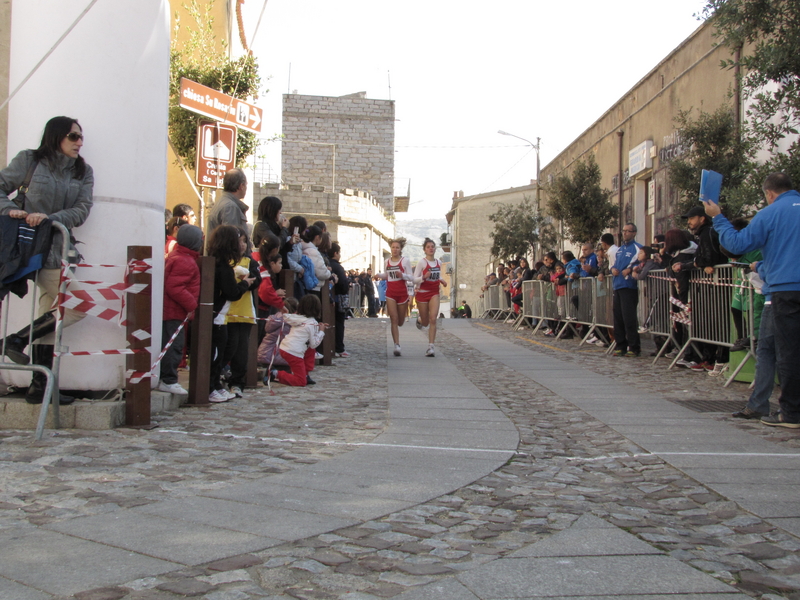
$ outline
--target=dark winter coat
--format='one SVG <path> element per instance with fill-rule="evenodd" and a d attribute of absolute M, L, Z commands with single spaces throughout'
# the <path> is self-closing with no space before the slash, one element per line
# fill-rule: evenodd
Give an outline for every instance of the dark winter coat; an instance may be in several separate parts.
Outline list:
<path fill-rule="evenodd" d="M 165 268 L 163 316 L 163 320 L 183 320 L 187 314 L 195 310 L 198 304 L 200 285 L 200 272 L 197 264 L 198 252 L 177 244 L 171 252 L 165 263 Z"/>

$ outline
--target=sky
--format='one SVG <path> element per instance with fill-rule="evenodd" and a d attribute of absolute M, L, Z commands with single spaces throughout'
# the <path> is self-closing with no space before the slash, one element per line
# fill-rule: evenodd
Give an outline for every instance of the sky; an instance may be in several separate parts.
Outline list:
<path fill-rule="evenodd" d="M 309 95 L 338 96 L 364 91 L 368 98 L 395 100 L 396 115 L 395 146 L 395 191 L 404 193 L 410 181 L 411 202 L 408 214 L 397 213 L 397 219 L 442 217 L 451 208 L 453 195 L 458 189 L 469 195 L 526 185 L 536 177 L 536 153 L 526 141 L 498 134 L 500 129 L 534 143 L 540 138 L 540 161 L 543 168 L 702 24 L 696 17 L 706 3 L 701 0 L 603 0 L 574 0 L 570 2 L 544 2 L 540 0 L 497 0 L 490 2 L 438 0 L 245 0 L 245 32 L 258 61 L 266 93 L 255 103 L 264 109 L 263 137 L 281 133 L 282 95 L 289 92 Z M 261 150 L 277 176 L 280 170 L 280 143 L 270 143 Z M 256 33 L 256 23 L 265 5 L 262 22 Z"/>

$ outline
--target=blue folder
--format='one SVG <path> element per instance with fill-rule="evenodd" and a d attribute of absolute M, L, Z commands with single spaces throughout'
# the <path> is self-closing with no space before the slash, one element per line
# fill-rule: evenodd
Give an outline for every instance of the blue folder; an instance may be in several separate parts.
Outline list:
<path fill-rule="evenodd" d="M 708 170 L 702 170 L 700 190 L 700 200 L 718 203 L 720 195 L 723 177 L 720 173 Z"/>

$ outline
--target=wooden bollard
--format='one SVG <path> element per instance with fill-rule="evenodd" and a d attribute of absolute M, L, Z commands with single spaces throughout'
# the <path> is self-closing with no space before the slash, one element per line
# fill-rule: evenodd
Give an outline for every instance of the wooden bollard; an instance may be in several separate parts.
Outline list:
<path fill-rule="evenodd" d="M 212 333 L 215 261 L 214 257 L 204 256 L 197 259 L 201 275 L 201 279 L 199 303 L 191 323 L 192 329 L 191 344 L 189 358 L 190 367 L 188 404 L 195 405 L 204 405 L 209 404 L 210 384 L 210 372 L 212 349 Z"/>
<path fill-rule="evenodd" d="M 332 365 L 332 360 L 335 348 L 335 317 L 334 313 L 335 307 L 330 296 L 329 287 L 326 282 L 321 289 L 322 321 L 328 325 L 322 345 L 323 365 L 328 366 Z"/>
<path fill-rule="evenodd" d="M 144 284 L 142 292 L 135 294 L 127 294 L 126 303 L 126 336 L 129 348 L 139 351 L 135 354 L 126 355 L 126 370 L 141 373 L 148 373 L 151 369 L 151 355 L 149 348 L 153 338 L 135 334 L 142 331 L 152 334 L 152 276 L 151 271 L 141 272 L 130 268 L 125 285 Z M 151 378 L 143 376 L 138 383 L 127 382 L 128 393 L 125 404 L 126 416 L 125 424 L 129 426 L 145 427 L 150 425 L 151 405 Z M 133 261 L 143 261 L 152 259 L 152 248 L 148 246 L 129 246 L 127 253 L 128 265 Z"/>

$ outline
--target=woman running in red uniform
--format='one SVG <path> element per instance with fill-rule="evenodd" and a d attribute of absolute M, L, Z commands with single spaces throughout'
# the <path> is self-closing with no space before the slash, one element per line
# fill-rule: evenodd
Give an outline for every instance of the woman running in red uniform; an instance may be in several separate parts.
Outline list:
<path fill-rule="evenodd" d="M 401 356 L 401 348 L 399 342 L 399 329 L 404 323 L 406 318 L 407 304 L 409 299 L 406 281 L 414 281 L 410 262 L 408 258 L 401 255 L 405 244 L 405 237 L 390 241 L 391 256 L 386 262 L 384 272 L 376 275 L 374 279 L 387 279 L 386 300 L 386 308 L 390 318 L 392 336 L 394 343 L 394 356 Z"/>
<path fill-rule="evenodd" d="M 417 328 L 421 330 L 427 327 L 429 343 L 425 356 L 430 357 L 435 357 L 435 350 L 434 346 L 437 328 L 437 318 L 440 306 L 440 285 L 448 285 L 441 277 L 441 262 L 434 258 L 436 243 L 427 237 L 422 245 L 426 256 L 417 263 L 414 275 L 414 280 L 419 282 L 419 288 L 416 294 L 416 299 L 419 316 L 416 322 Z"/>

